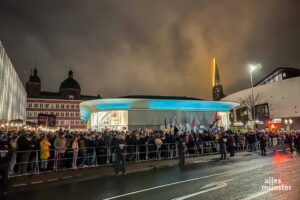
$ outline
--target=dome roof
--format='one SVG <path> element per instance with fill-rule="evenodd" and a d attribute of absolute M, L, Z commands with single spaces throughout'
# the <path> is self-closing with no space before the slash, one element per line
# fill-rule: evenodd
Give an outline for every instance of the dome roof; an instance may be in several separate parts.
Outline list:
<path fill-rule="evenodd" d="M 69 73 L 69 77 L 61 83 L 60 88 L 61 89 L 76 89 L 81 90 L 79 83 L 74 79 L 73 78 L 73 73 L 70 69 Z"/>

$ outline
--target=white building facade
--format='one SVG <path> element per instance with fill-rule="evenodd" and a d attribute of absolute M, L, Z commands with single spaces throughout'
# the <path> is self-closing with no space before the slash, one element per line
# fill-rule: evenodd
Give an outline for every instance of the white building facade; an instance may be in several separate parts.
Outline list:
<path fill-rule="evenodd" d="M 20 119 L 24 121 L 26 120 L 26 97 L 27 97 L 25 89 L 19 77 L 4 48 L 0 41 L 0 122 L 5 122 Z"/>
<path fill-rule="evenodd" d="M 253 95 L 255 100 L 255 110 L 254 112 L 257 120 L 265 122 L 264 124 L 260 123 L 263 127 L 271 129 L 275 127 L 276 129 L 287 130 L 300 130 L 300 77 L 295 77 L 287 79 L 275 81 L 266 83 L 267 84 L 258 85 L 253 88 Z M 250 102 L 252 98 L 251 93 L 252 89 L 250 88 L 229 95 L 221 100 L 228 101 L 233 101 L 238 102 L 241 104 L 239 108 L 235 108 L 233 114 L 234 122 L 242 124 L 240 121 L 239 116 L 238 110 L 245 106 L 244 102 Z M 251 112 L 247 113 L 250 115 L 249 119 L 252 119 Z M 243 111 L 247 112 L 247 108 Z"/>

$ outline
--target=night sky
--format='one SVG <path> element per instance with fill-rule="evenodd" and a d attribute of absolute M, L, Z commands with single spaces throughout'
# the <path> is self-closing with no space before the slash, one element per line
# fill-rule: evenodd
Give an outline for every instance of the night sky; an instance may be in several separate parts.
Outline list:
<path fill-rule="evenodd" d="M 60 0 L 35 0 L 0 0 L 0 39 L 23 82 L 27 81 L 32 68 L 37 65 L 39 75 L 42 81 L 42 90 L 58 91 L 59 85 L 67 76 L 68 70 L 72 69 L 76 80 L 80 83 L 83 94 L 97 95 L 98 90 L 103 97 L 110 97 L 135 94 L 188 96 L 211 99 L 211 59 L 216 56 L 224 91 L 227 94 L 249 87 L 250 81 L 247 64 L 258 62 L 264 67 L 254 75 L 255 82 L 273 70 L 278 67 L 293 67 L 300 68 L 300 0 L 224 0 L 127 0 L 111 1 L 97 0 L 93 1 L 83 0 L 64 1 Z"/>

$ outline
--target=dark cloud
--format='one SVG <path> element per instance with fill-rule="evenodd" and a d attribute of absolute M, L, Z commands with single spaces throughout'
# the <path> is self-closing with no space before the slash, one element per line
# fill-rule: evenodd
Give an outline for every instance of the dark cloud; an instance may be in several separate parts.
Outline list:
<path fill-rule="evenodd" d="M 260 62 L 263 66 L 262 70 L 254 76 L 257 81 L 270 71 L 278 67 L 299 67 L 300 59 L 300 16 L 299 12 L 300 4 L 297 0 L 276 1 L 272 0 L 254 0 L 250 1 L 232 0 L 225 1 L 217 0 L 190 0 L 184 1 L 178 0 L 164 0 L 150 1 L 146 0 L 86 1 L 77 0 L 67 1 L 30 1 L 0 0 L 0 39 L 4 45 L 22 80 L 25 84 L 32 67 L 37 63 L 44 90 L 57 91 L 60 83 L 67 75 L 68 69 L 73 69 L 77 80 L 81 85 L 83 94 L 96 94 L 99 90 L 104 97 L 137 94 L 169 95 L 192 96 L 202 98 L 211 98 L 211 74 L 210 63 L 212 57 L 216 57 L 225 93 L 229 93 L 249 87 L 249 77 L 246 66 L 250 62 Z"/>

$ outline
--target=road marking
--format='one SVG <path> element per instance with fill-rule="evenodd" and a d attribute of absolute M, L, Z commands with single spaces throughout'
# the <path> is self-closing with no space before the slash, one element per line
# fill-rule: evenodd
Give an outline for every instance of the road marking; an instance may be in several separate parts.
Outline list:
<path fill-rule="evenodd" d="M 249 168 L 249 169 L 238 171 L 229 171 L 221 173 L 214 174 L 210 175 L 187 180 L 171 183 L 154 187 L 136 191 L 112 197 L 110 197 L 103 200 L 109 200 L 118 198 L 126 196 L 134 195 L 135 194 L 144 192 L 161 188 L 178 184 L 182 183 L 189 182 L 206 178 L 220 175 L 227 174 L 236 174 L 245 172 L 254 170 L 258 168 L 269 166 L 271 166 L 274 164 L 265 164 L 261 165 Z"/>
<path fill-rule="evenodd" d="M 24 183 L 20 183 L 22 184 L 17 184 L 13 185 L 13 187 L 17 187 L 26 186 L 28 184 Z"/>
<path fill-rule="evenodd" d="M 190 179 L 182 181 L 175 182 L 167 184 L 154 187 L 148 188 L 145 189 L 132 192 L 123 194 L 121 195 L 116 196 L 104 199 L 105 200 L 109 200 L 131 195 L 144 192 L 157 189 L 160 188 L 166 187 L 178 184 L 189 182 L 202 179 L 211 177 L 220 175 L 225 174 L 232 173 L 232 171 L 228 171 L 226 172 L 218 173 L 206 176 Z"/>
<path fill-rule="evenodd" d="M 31 184 L 36 184 L 44 182 L 45 181 L 34 181 L 36 182 L 31 182 Z"/>
<path fill-rule="evenodd" d="M 64 176 L 66 177 L 62 177 L 62 179 L 66 179 L 74 177 L 72 176 Z"/>
<path fill-rule="evenodd" d="M 266 190 L 268 191 L 263 191 L 256 193 L 253 194 L 249 196 L 242 199 L 240 200 L 249 200 L 259 196 L 263 195 L 272 191 L 273 190 Z"/>
<path fill-rule="evenodd" d="M 46 181 L 50 181 L 48 182 L 59 180 L 58 178 L 53 178 L 55 179 L 49 179 Z"/>
<path fill-rule="evenodd" d="M 184 200 L 192 197 L 197 196 L 201 194 L 209 192 L 213 190 L 219 189 L 227 186 L 227 185 L 226 181 L 227 182 L 234 180 L 235 179 L 231 179 L 227 180 L 219 182 L 212 183 L 204 186 L 199 189 L 202 189 L 207 188 L 212 186 L 216 186 L 215 187 L 208 189 L 197 192 L 187 195 L 179 197 L 172 199 L 173 200 Z"/>

